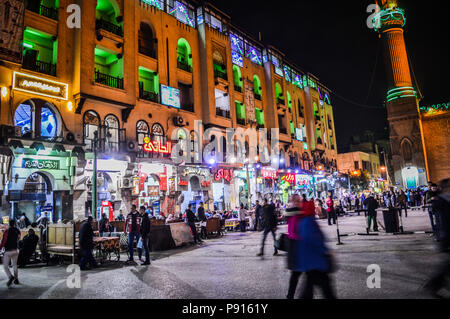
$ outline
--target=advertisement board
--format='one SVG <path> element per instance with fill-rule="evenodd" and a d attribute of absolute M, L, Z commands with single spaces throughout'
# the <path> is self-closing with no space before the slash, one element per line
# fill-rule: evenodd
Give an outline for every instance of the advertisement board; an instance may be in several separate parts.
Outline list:
<path fill-rule="evenodd" d="M 161 104 L 172 107 L 176 108 L 180 108 L 181 107 L 180 98 L 180 92 L 178 89 L 163 85 L 161 85 L 161 91 L 160 89 L 161 95 Z"/>

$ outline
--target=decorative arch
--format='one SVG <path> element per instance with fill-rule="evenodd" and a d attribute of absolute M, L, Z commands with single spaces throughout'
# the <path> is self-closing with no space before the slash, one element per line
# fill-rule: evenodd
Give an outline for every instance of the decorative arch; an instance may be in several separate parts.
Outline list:
<path fill-rule="evenodd" d="M 145 21 L 141 21 L 138 33 L 138 43 L 139 53 L 143 54 L 152 58 L 157 59 L 158 57 L 158 41 L 156 36 L 156 32 L 152 24 Z"/>
<path fill-rule="evenodd" d="M 412 143 L 408 138 L 404 138 L 401 143 L 401 151 L 403 158 L 406 164 L 407 163 L 412 162 L 413 158 L 413 150 Z"/>
<path fill-rule="evenodd" d="M 144 139 L 150 135 L 150 129 L 148 123 L 144 120 L 139 120 L 136 124 L 136 139 L 137 141 L 139 146 L 141 146 L 145 144 Z"/>
<path fill-rule="evenodd" d="M 99 130 L 101 122 L 100 117 L 97 112 L 93 110 L 89 110 L 84 113 L 83 117 L 84 139 L 84 143 L 87 147 L 91 147 L 93 141 L 95 136 L 94 133 Z"/>
<path fill-rule="evenodd" d="M 105 151 L 109 151 L 113 152 L 115 151 L 119 151 L 119 132 L 120 124 L 119 120 L 116 116 L 112 114 L 107 114 L 109 115 L 106 115 L 104 120 L 105 134 Z"/>

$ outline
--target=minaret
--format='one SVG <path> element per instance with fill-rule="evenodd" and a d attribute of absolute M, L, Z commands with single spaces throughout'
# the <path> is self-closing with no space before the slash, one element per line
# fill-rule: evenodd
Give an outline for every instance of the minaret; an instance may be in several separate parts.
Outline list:
<path fill-rule="evenodd" d="M 426 160 L 420 115 L 418 94 L 413 84 L 404 37 L 404 29 L 406 22 L 406 18 L 404 10 L 398 6 L 396 0 L 381 0 L 377 3 L 380 8 L 373 19 L 374 30 L 380 34 L 381 41 L 383 42 L 387 77 L 387 85 L 388 89 L 386 99 L 387 114 L 390 127 L 390 138 L 395 176 L 395 181 L 400 188 L 414 188 L 427 184 L 427 177 Z"/>

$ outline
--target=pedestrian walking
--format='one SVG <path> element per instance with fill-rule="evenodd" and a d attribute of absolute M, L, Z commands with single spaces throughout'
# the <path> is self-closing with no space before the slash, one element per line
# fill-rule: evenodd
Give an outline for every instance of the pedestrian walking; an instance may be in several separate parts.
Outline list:
<path fill-rule="evenodd" d="M 436 297 L 441 297 L 438 293 L 440 289 L 445 287 L 446 283 L 446 278 L 450 273 L 450 179 L 446 179 L 440 183 L 440 190 L 436 194 L 436 198 L 432 201 L 433 210 L 437 212 L 440 220 L 439 227 L 440 227 L 439 234 L 439 249 L 441 253 L 441 263 L 437 269 L 436 273 L 432 277 L 426 284 L 424 288 Z"/>
<path fill-rule="evenodd" d="M 94 236 L 93 228 L 92 227 L 93 217 L 89 216 L 87 220 L 83 222 L 80 228 L 79 235 L 79 244 L 81 249 L 82 255 L 80 262 L 80 270 L 88 270 L 85 264 L 89 263 L 93 269 L 97 267 L 97 263 L 93 256 L 94 242 L 93 240 Z"/>
<path fill-rule="evenodd" d="M 373 194 L 369 194 L 371 195 L 364 201 L 364 205 L 365 205 L 368 212 L 367 214 L 368 218 L 367 227 L 367 233 L 368 231 L 369 233 L 372 222 L 373 222 L 373 230 L 374 232 L 378 232 L 377 216 L 377 212 L 376 209 L 378 208 L 378 204 L 376 200 L 374 198 Z"/>
<path fill-rule="evenodd" d="M 438 196 L 438 188 L 436 184 L 432 183 L 430 183 L 430 185 L 429 189 L 426 194 L 425 199 L 426 203 L 428 207 L 428 212 L 431 225 L 432 229 L 434 235 L 437 240 L 439 239 L 440 223 L 439 217 L 438 216 L 439 212 L 435 211 L 433 207 L 433 201 L 438 199 L 437 194 Z"/>
<path fill-rule="evenodd" d="M 132 262 L 134 261 L 133 257 L 134 253 L 134 240 L 139 243 L 140 235 L 140 227 L 142 222 L 142 218 L 138 211 L 137 210 L 137 206 L 133 204 L 132 207 L 131 212 L 127 215 L 126 222 L 126 227 L 125 231 L 128 235 L 128 243 L 129 257 L 128 262 Z"/>
<path fill-rule="evenodd" d="M 260 204 L 259 200 L 257 200 L 256 203 L 255 212 L 255 216 L 254 231 L 258 231 L 261 227 L 261 221 L 263 214 L 263 208 Z"/>
<path fill-rule="evenodd" d="M 207 232 L 206 228 L 207 222 L 207 218 L 205 213 L 204 204 L 203 202 L 200 202 L 199 207 L 197 210 L 197 217 L 201 224 L 201 227 L 200 238 L 205 239 L 207 239 Z"/>
<path fill-rule="evenodd" d="M 246 231 L 246 220 L 247 214 L 248 214 L 246 209 L 245 209 L 243 204 L 241 202 L 239 212 L 239 223 L 241 233 Z"/>
<path fill-rule="evenodd" d="M 402 211 L 404 208 L 405 212 L 405 218 L 407 218 L 408 217 L 407 212 L 407 197 L 404 191 L 402 189 L 398 199 L 399 204 L 400 208 L 399 213 L 401 218 L 402 216 Z"/>
<path fill-rule="evenodd" d="M 329 274 L 333 270 L 334 266 L 330 253 L 325 244 L 325 240 L 324 236 L 316 222 L 313 208 L 305 207 L 301 212 L 297 222 L 296 233 L 297 243 L 295 246 L 295 250 L 292 270 L 296 272 L 306 273 L 306 284 L 301 294 L 301 299 L 313 299 L 313 292 L 315 285 L 320 287 L 326 299 L 335 299 Z"/>
<path fill-rule="evenodd" d="M 274 256 L 278 255 L 278 250 L 276 246 L 276 237 L 277 221 L 277 217 L 275 211 L 275 206 L 273 203 L 269 204 L 266 198 L 264 201 L 263 214 L 263 227 L 264 229 L 260 253 L 256 256 L 264 256 L 264 247 L 267 236 L 270 232 L 272 234 L 274 243 Z"/>
<path fill-rule="evenodd" d="M 336 225 L 336 214 L 334 206 L 334 202 L 331 195 L 330 195 L 327 200 L 326 203 L 327 207 L 327 211 L 328 223 L 331 227 L 331 219 L 333 219 L 333 224 Z"/>
<path fill-rule="evenodd" d="M 5 248 L 3 259 L 3 264 L 5 273 L 8 277 L 7 286 L 9 288 L 13 282 L 17 285 L 20 284 L 18 278 L 18 254 L 19 256 L 18 244 L 20 237 L 20 232 L 16 225 L 16 221 L 12 218 L 9 223 L 9 227 L 4 232 L 2 240 L 0 244 L 0 249 Z M 12 263 L 14 275 L 12 275 L 9 269 L 10 262 Z"/>
<path fill-rule="evenodd" d="M 199 237 L 196 227 L 196 223 L 197 219 L 195 215 L 192 210 L 192 204 L 189 204 L 188 207 L 185 212 L 187 223 L 191 230 L 194 238 L 194 244 L 201 243 L 202 241 Z"/>
<path fill-rule="evenodd" d="M 149 214 L 146 213 L 145 208 L 146 207 L 141 207 L 141 216 L 142 218 L 140 230 L 140 234 L 144 251 L 145 255 L 145 261 L 140 265 L 149 265 L 151 264 L 150 257 L 150 251 L 149 247 L 150 245 L 149 241 L 150 237 L 151 225 Z"/>

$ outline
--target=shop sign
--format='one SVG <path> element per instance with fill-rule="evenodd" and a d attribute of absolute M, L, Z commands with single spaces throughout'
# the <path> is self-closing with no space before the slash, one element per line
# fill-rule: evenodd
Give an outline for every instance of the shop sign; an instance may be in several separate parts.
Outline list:
<path fill-rule="evenodd" d="M 14 72 L 13 79 L 13 90 L 20 91 L 57 99 L 66 100 L 68 99 L 68 84 L 52 81 L 47 79 L 18 72 Z"/>
<path fill-rule="evenodd" d="M 261 170 L 261 174 L 263 178 L 268 179 L 275 179 L 277 178 L 277 174 L 276 170 L 266 168 L 262 168 Z"/>
<path fill-rule="evenodd" d="M 36 159 L 24 158 L 22 162 L 22 168 L 31 169 L 39 169 L 58 170 L 60 167 L 59 163 L 60 164 L 59 160 L 52 160 Z"/>
<path fill-rule="evenodd" d="M 148 186 L 148 197 L 159 197 L 159 187 L 157 186 Z"/>
<path fill-rule="evenodd" d="M 139 176 L 139 189 L 140 191 L 144 191 L 145 189 L 145 183 L 147 179 L 148 175 L 144 173 L 140 173 Z"/>
<path fill-rule="evenodd" d="M 303 175 L 297 174 L 295 177 L 295 181 L 296 186 L 303 187 L 305 187 L 309 185 L 309 176 L 307 175 Z"/>
<path fill-rule="evenodd" d="M 231 181 L 233 177 L 233 169 L 226 169 L 220 168 L 216 173 L 214 179 L 215 177 L 215 181 L 220 181 L 223 179 L 228 182 L 232 182 Z"/>
<path fill-rule="evenodd" d="M 182 174 L 183 177 L 185 177 L 189 175 L 196 175 L 204 177 L 208 177 L 210 174 L 208 170 L 206 169 L 199 168 L 193 167 L 189 167 L 185 168 Z"/>
<path fill-rule="evenodd" d="M 144 151 L 151 153 L 167 154 L 171 154 L 172 152 L 172 145 L 170 141 L 167 142 L 165 146 L 164 146 L 159 142 L 161 141 L 155 141 L 151 142 L 148 136 L 144 140 L 145 145 L 144 143 L 143 147 Z"/>
<path fill-rule="evenodd" d="M 139 177 L 135 177 L 134 179 L 133 177 L 133 185 L 132 192 L 132 196 L 138 196 L 140 192 L 140 188 Z"/>
<path fill-rule="evenodd" d="M 189 185 L 189 181 L 181 180 L 179 182 L 179 186 L 188 186 Z"/>
<path fill-rule="evenodd" d="M 295 182 L 295 174 L 291 173 L 287 173 L 286 175 L 282 176 L 282 181 L 286 182 L 290 184 L 294 184 Z"/>
<path fill-rule="evenodd" d="M 160 191 L 167 191 L 168 187 L 167 189 L 167 173 L 160 173 L 159 175 Z"/>
<path fill-rule="evenodd" d="M 205 188 L 210 186 L 211 182 L 209 181 L 203 181 L 201 184 L 201 186 Z"/>

